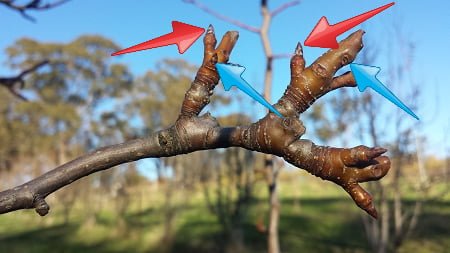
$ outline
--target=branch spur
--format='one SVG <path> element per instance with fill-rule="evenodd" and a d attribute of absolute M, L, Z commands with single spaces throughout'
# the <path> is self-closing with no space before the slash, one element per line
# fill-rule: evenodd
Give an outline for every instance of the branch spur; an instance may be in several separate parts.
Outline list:
<path fill-rule="evenodd" d="M 316 145 L 312 141 L 300 138 L 307 131 L 299 117 L 305 111 L 320 97 L 333 90 L 345 87 L 356 87 L 355 80 L 350 72 L 334 78 L 336 71 L 353 61 L 363 46 L 362 39 L 364 32 L 360 30 L 355 32 L 339 43 L 339 48 L 329 50 L 306 68 L 301 45 L 298 43 L 290 62 L 291 80 L 284 94 L 274 106 L 284 115 L 284 119 L 269 113 L 259 120 L 249 125 L 222 127 L 210 113 L 200 114 L 209 101 L 219 80 L 219 76 L 215 67 L 215 63 L 227 63 L 239 35 L 235 30 L 227 32 L 218 45 L 213 27 L 209 26 L 203 40 L 204 46 L 203 61 L 182 103 L 179 117 L 173 125 L 163 130 L 153 133 L 146 137 L 99 149 L 60 166 L 24 184 L 0 193 L 0 214 L 22 209 L 34 208 L 41 216 L 48 214 L 49 206 L 45 200 L 48 195 L 83 177 L 99 171 L 105 170 L 117 165 L 145 158 L 174 156 L 202 150 L 233 147 L 239 147 L 281 157 L 291 164 L 325 180 L 333 182 L 342 187 L 351 197 L 357 205 L 373 217 L 378 217 L 371 195 L 361 187 L 359 183 L 378 180 L 387 174 L 391 165 L 388 157 L 382 155 L 387 150 L 380 147 L 359 146 L 351 148 L 337 148 Z"/>

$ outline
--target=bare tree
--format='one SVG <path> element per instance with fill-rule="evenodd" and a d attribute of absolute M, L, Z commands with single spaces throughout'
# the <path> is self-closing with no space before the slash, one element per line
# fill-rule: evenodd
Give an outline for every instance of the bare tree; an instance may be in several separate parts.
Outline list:
<path fill-rule="evenodd" d="M 420 127 L 417 122 L 409 120 L 409 116 L 392 110 L 386 111 L 382 109 L 384 102 L 377 99 L 371 93 L 366 93 L 362 97 L 358 96 L 353 102 L 353 113 L 358 115 L 362 119 L 356 123 L 360 129 L 368 129 L 368 138 L 372 145 L 380 145 L 384 143 L 389 147 L 392 163 L 392 172 L 389 178 L 381 182 L 374 182 L 368 185 L 369 189 L 376 197 L 381 210 L 381 216 L 379 220 L 369 219 L 363 216 L 362 218 L 368 242 L 373 252 L 381 253 L 388 252 L 397 252 L 404 242 L 414 231 L 421 215 L 424 203 L 432 198 L 429 193 L 434 182 L 428 175 L 422 148 L 425 139 L 420 137 L 417 132 Z M 390 50 L 399 54 L 389 54 L 393 57 L 388 60 L 391 65 L 389 69 L 394 70 L 389 72 L 388 79 L 389 86 L 399 87 L 406 82 L 410 88 L 405 95 L 409 96 L 410 104 L 419 99 L 420 95 L 420 85 L 414 82 L 411 69 L 414 52 L 414 44 L 408 40 L 398 25 L 394 23 L 394 35 L 387 40 Z M 367 65 L 374 61 L 380 51 L 372 44 L 369 51 L 364 51 L 360 60 Z M 414 196 L 414 201 L 406 201 L 405 192 Z M 386 127 L 394 127 L 391 131 L 392 135 L 386 134 Z M 415 175 L 412 183 L 408 179 L 408 175 Z M 385 124 L 385 127 L 379 127 L 383 122 L 392 122 L 392 124 Z M 415 173 L 410 170 L 416 168 Z"/>
<path fill-rule="evenodd" d="M 359 146 L 352 148 L 336 148 L 316 145 L 309 140 L 300 138 L 306 130 L 298 116 L 308 109 L 317 99 L 331 91 L 344 87 L 356 87 L 355 81 L 350 72 L 334 78 L 337 70 L 352 62 L 363 46 L 362 41 L 363 31 L 357 31 L 341 41 L 338 49 L 329 50 L 306 69 L 300 43 L 291 59 L 291 81 L 284 94 L 274 106 L 285 117 L 279 117 L 270 112 L 253 124 L 227 127 L 222 127 L 209 113 L 199 114 L 209 102 L 219 79 L 215 64 L 228 62 L 230 54 L 238 38 L 238 33 L 234 31 L 227 32 L 217 47 L 215 35 L 211 25 L 204 36 L 204 58 L 195 78 L 187 92 L 181 106 L 180 114 L 174 124 L 165 129 L 151 133 L 147 137 L 101 148 L 62 165 L 34 179 L 19 186 L 0 192 L 0 214 L 22 209 L 34 208 L 39 215 L 46 215 L 49 211 L 49 206 L 45 200 L 47 196 L 81 178 L 96 172 L 108 169 L 117 165 L 150 157 L 165 157 L 191 153 L 196 151 L 220 148 L 239 147 L 250 150 L 278 156 L 295 166 L 306 170 L 314 175 L 339 185 L 352 197 L 355 203 L 373 217 L 378 217 L 370 194 L 361 187 L 358 183 L 378 180 L 387 174 L 391 165 L 388 157 L 382 155 L 387 150 L 380 147 L 371 148 L 364 146 Z"/>
<path fill-rule="evenodd" d="M 27 11 L 32 10 L 47 10 L 56 7 L 65 3 L 70 0 L 61 0 L 50 3 L 45 3 L 41 0 L 31 0 L 26 3 L 16 3 L 19 1 L 13 0 L 0 0 L 0 5 L 3 5 L 12 10 L 17 11 L 25 18 L 29 20 L 34 22 L 36 20 L 28 14 Z M 24 80 L 25 76 L 37 70 L 41 67 L 49 63 L 47 60 L 46 60 L 32 66 L 29 68 L 24 70 L 16 76 L 8 77 L 0 77 L 0 85 L 8 89 L 10 93 L 22 100 L 26 101 L 27 99 L 22 95 L 18 92 L 18 88 L 23 89 L 25 85 L 25 81 Z"/>

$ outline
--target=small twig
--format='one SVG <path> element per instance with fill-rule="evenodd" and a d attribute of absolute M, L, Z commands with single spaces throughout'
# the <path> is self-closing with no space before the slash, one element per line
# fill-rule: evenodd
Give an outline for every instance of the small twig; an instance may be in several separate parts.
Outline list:
<path fill-rule="evenodd" d="M 37 21 L 33 17 L 27 14 L 26 11 L 31 10 L 47 10 L 61 5 L 71 0 L 61 0 L 51 3 L 42 3 L 41 0 L 32 0 L 28 3 L 19 5 L 20 4 L 15 4 L 16 0 L 0 0 L 0 4 L 2 4 L 9 8 L 18 12 L 26 19 L 27 19 L 32 22 L 33 22 Z"/>
<path fill-rule="evenodd" d="M 300 4 L 301 1 L 300 0 L 296 0 L 294 1 L 288 2 L 284 4 L 283 4 L 277 8 L 273 10 L 270 14 L 273 17 L 284 11 L 289 8 L 297 5 Z"/>
<path fill-rule="evenodd" d="M 352 73 L 351 72 L 347 72 L 335 78 L 334 77 L 331 83 L 330 87 L 332 90 L 344 87 L 356 87 L 357 85 Z"/>
<path fill-rule="evenodd" d="M 40 62 L 41 63 L 36 64 L 30 68 L 23 71 L 17 76 L 18 78 L 23 79 L 25 75 L 29 74 L 30 73 L 35 71 L 41 67 L 49 63 L 49 61 L 48 60 L 44 60 Z"/>
<path fill-rule="evenodd" d="M 183 2 L 191 4 L 197 7 L 207 13 L 219 19 L 224 21 L 235 25 L 243 29 L 247 30 L 251 32 L 258 33 L 260 32 L 260 29 L 250 25 L 248 25 L 238 20 L 236 20 L 221 14 L 211 9 L 205 5 L 195 0 L 182 0 Z"/>
<path fill-rule="evenodd" d="M 18 98 L 23 101 L 27 101 L 29 100 L 17 91 L 12 88 L 13 87 L 8 87 L 8 89 L 12 95 L 16 96 Z"/>
<path fill-rule="evenodd" d="M 16 88 L 21 89 L 23 89 L 25 85 L 24 77 L 29 74 L 36 71 L 36 70 L 45 65 L 49 63 L 48 59 L 43 61 L 34 65 L 31 67 L 23 71 L 17 75 L 12 77 L 0 77 L 0 85 L 6 87 L 10 92 L 12 94 L 22 100 L 27 101 L 27 99 L 16 90 Z"/>
<path fill-rule="evenodd" d="M 273 54 L 272 57 L 274 59 L 278 59 L 289 58 L 293 56 L 293 54 L 285 53 L 281 53 L 279 54 Z"/>

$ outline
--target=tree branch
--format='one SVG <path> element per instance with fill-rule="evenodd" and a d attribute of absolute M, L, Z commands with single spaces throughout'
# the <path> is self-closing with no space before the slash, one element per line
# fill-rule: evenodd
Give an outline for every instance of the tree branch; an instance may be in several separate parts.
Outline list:
<path fill-rule="evenodd" d="M 306 68 L 300 43 L 297 46 L 296 53 L 291 60 L 291 81 L 284 94 L 275 106 L 282 114 L 289 115 L 298 115 L 306 110 L 319 98 L 332 90 L 346 86 L 351 86 L 354 81 L 350 73 L 345 74 L 343 77 L 332 78 L 339 69 L 353 61 L 358 53 L 363 48 L 362 37 L 364 32 L 360 30 L 353 33 L 348 37 L 340 42 L 338 49 L 331 49 L 321 56 L 312 64 Z"/>
<path fill-rule="evenodd" d="M 207 13 L 221 20 L 235 25 L 241 28 L 254 33 L 259 33 L 260 31 L 259 29 L 253 26 L 249 25 L 246 24 L 238 20 L 234 19 L 231 18 L 221 14 L 211 9 L 205 5 L 195 0 L 182 0 L 183 2 L 191 4 L 202 10 Z"/>
<path fill-rule="evenodd" d="M 207 30 L 204 40 L 204 57 L 202 65 L 199 69 L 194 81 L 192 83 L 190 88 L 186 93 L 185 98 L 182 104 L 180 117 L 190 117 L 197 116 L 210 101 L 209 98 L 212 96 L 214 87 L 216 86 L 219 80 L 219 76 L 214 65 L 217 63 L 227 63 L 231 52 L 239 36 L 237 31 L 228 31 L 225 35 L 216 50 L 216 40 L 213 27 L 210 25 Z"/>
<path fill-rule="evenodd" d="M 333 78 L 333 79 L 330 85 L 331 90 L 333 90 L 344 87 L 356 87 L 357 85 L 352 73 L 350 72 L 346 72 L 340 76 Z"/>
<path fill-rule="evenodd" d="M 264 50 L 266 55 L 272 59 L 279 59 L 284 58 L 291 57 L 291 54 L 282 53 L 278 54 L 272 54 L 270 46 L 270 41 L 268 37 L 268 32 L 270 24 L 272 17 L 287 9 L 296 5 L 300 3 L 300 1 L 294 1 L 286 3 L 271 12 L 268 9 L 266 0 L 261 1 L 261 5 L 263 20 L 261 27 L 255 27 L 248 25 L 224 15 L 217 12 L 202 4 L 196 0 L 181 0 L 186 3 L 192 4 L 207 13 L 219 19 L 234 25 L 250 32 L 259 33 L 263 43 Z"/>
<path fill-rule="evenodd" d="M 273 10 L 270 14 L 273 17 L 286 10 L 289 8 L 290 8 L 299 4 L 300 4 L 301 1 L 300 0 L 297 0 L 289 2 L 283 4 L 277 8 Z"/>
<path fill-rule="evenodd" d="M 17 0 L 0 0 L 0 4 L 2 4 L 9 8 L 18 12 L 26 19 L 27 19 L 32 22 L 35 22 L 35 19 L 31 16 L 27 14 L 28 9 L 29 10 L 45 10 L 53 8 L 61 5 L 71 0 L 62 0 L 56 1 L 52 3 L 44 3 L 40 0 L 31 0 L 27 3 L 23 4 L 16 4 Z"/>
<path fill-rule="evenodd" d="M 292 54 L 284 53 L 280 53 L 278 54 L 273 54 L 272 57 L 274 59 L 279 59 L 288 58 L 292 57 Z"/>
<path fill-rule="evenodd" d="M 204 39 L 205 50 L 203 62 L 183 101 L 180 114 L 174 125 L 166 129 L 156 132 L 145 138 L 103 148 L 83 156 L 56 168 L 35 179 L 15 188 L 0 192 L 0 214 L 20 209 L 35 208 L 40 215 L 48 214 L 49 207 L 44 199 L 50 194 L 78 179 L 99 171 L 108 169 L 117 165 L 150 157 L 164 157 L 190 153 L 195 151 L 220 148 L 237 147 L 282 157 L 288 162 L 321 178 L 338 184 L 350 195 L 358 206 L 374 217 L 378 217 L 370 196 L 358 183 L 381 179 L 390 169 L 390 160 L 382 155 L 386 150 L 378 147 L 372 148 L 361 146 L 348 149 L 317 146 L 310 141 L 299 139 L 305 133 L 305 128 L 298 116 L 316 99 L 330 91 L 334 73 L 343 66 L 353 60 L 362 47 L 362 32 L 358 31 L 341 42 L 339 49 L 330 50 L 305 69 L 305 65 L 300 44 L 296 48 L 295 53 L 291 60 L 291 82 L 283 96 L 276 105 L 285 118 L 281 118 L 271 113 L 250 125 L 230 127 L 221 127 L 209 113 L 197 116 L 207 104 L 219 77 L 214 65 L 216 62 L 226 63 L 238 37 L 237 32 L 227 32 L 217 48 L 213 29 L 210 25 Z"/>
<path fill-rule="evenodd" d="M 0 77 L 0 85 L 5 87 L 15 96 L 22 100 L 27 101 L 27 99 L 18 92 L 17 89 L 23 89 L 25 85 L 25 81 L 24 80 L 25 76 L 31 73 L 36 71 L 43 66 L 49 63 L 48 59 L 34 65 L 31 67 L 23 71 L 17 75 L 12 77 Z"/>

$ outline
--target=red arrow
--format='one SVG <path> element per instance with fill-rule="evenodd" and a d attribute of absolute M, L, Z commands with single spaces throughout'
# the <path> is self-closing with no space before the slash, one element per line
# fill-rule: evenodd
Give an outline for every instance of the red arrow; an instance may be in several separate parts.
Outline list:
<path fill-rule="evenodd" d="M 337 49 L 339 46 L 336 37 L 343 33 L 360 24 L 370 18 L 376 15 L 390 7 L 396 3 L 394 2 L 388 4 L 367 12 L 333 25 L 330 25 L 326 17 L 324 16 L 321 18 L 305 41 L 304 45 L 312 47 L 330 48 Z"/>
<path fill-rule="evenodd" d="M 133 52 L 165 46 L 173 44 L 177 44 L 179 53 L 182 54 L 204 33 L 205 29 L 176 21 L 172 21 L 173 32 L 164 35 L 148 41 L 139 44 L 119 51 L 112 54 L 114 56 Z"/>

